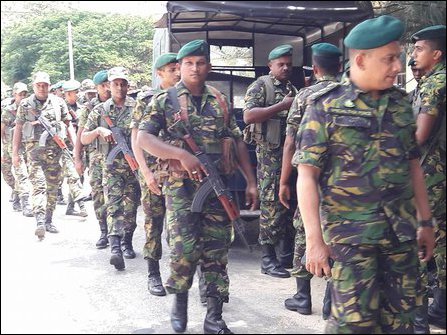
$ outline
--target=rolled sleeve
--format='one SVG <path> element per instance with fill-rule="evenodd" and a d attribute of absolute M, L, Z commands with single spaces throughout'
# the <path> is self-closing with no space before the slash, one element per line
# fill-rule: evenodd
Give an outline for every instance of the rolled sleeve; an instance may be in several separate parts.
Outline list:
<path fill-rule="evenodd" d="M 144 114 L 142 118 L 138 128 L 140 131 L 144 131 L 148 133 L 153 135 L 158 136 L 160 130 L 165 127 L 165 116 L 163 111 L 160 106 L 160 104 L 157 98 L 153 98 L 151 103 L 149 105 L 148 112 Z"/>

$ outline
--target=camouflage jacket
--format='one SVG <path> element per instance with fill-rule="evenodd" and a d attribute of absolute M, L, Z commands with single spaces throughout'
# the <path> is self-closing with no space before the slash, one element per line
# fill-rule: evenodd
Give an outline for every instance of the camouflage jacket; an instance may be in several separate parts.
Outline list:
<path fill-rule="evenodd" d="M 328 75 L 320 78 L 313 86 L 305 87 L 299 90 L 293 102 L 288 114 L 287 118 L 287 122 L 286 135 L 295 138 L 304 113 L 305 107 L 305 103 L 308 97 L 326 87 L 330 84 L 337 81 L 335 77 Z"/>
<path fill-rule="evenodd" d="M 193 98 L 191 94 L 181 81 L 176 86 L 178 96 L 187 95 L 187 105 L 188 119 L 193 132 L 193 137 L 197 144 L 208 154 L 219 154 L 221 151 L 220 139 L 226 136 L 230 136 L 234 138 L 240 138 L 242 134 L 237 124 L 232 110 L 229 108 L 229 122 L 227 127 L 224 121 L 224 113 L 212 91 L 205 85 L 203 94 L 201 100 L 200 106 L 196 106 L 193 102 Z M 139 127 L 140 130 L 144 130 L 151 134 L 158 136 L 161 130 L 165 132 L 164 140 L 175 146 L 185 148 L 183 141 L 178 136 L 174 128 L 169 128 L 176 122 L 175 115 L 176 111 L 172 110 L 172 104 L 169 100 L 168 93 L 165 91 L 152 98 L 149 113 L 145 114 Z"/>
<path fill-rule="evenodd" d="M 343 83 L 335 83 L 308 98 L 307 107 L 297 137 L 297 153 L 291 162 L 295 165 L 301 164 L 315 166 L 321 170 L 319 183 L 322 195 L 322 209 L 325 217 L 323 229 L 325 240 L 332 243 L 361 244 L 377 244 L 391 240 L 407 241 L 415 239 L 417 223 L 414 206 L 412 202 L 414 195 L 410 180 L 410 161 L 419 157 L 419 152 L 415 137 L 415 124 L 411 106 L 404 92 L 394 87 L 382 92 L 381 98 L 376 101 L 348 80 Z"/>
<path fill-rule="evenodd" d="M 2 101 L 1 112 L 1 123 L 5 125 L 6 129 L 5 130 L 5 134 L 6 138 L 5 139 L 6 143 L 8 143 L 12 141 L 12 131 L 15 125 L 16 116 L 17 110 L 17 105 L 15 102 L 14 98 L 9 98 Z"/>

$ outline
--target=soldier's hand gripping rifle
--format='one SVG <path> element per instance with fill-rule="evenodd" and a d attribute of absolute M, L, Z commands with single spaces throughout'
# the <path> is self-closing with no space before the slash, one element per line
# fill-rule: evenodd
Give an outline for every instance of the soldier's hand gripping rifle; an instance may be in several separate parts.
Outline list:
<path fill-rule="evenodd" d="M 39 141 L 39 146 L 44 147 L 46 143 L 48 136 L 51 136 L 52 140 L 61 148 L 63 153 L 72 161 L 74 160 L 65 142 L 58 134 L 56 128 L 52 126 L 48 120 L 42 115 L 38 115 L 35 110 L 31 109 L 31 113 L 36 117 L 38 122 L 40 123 L 45 130 L 41 135 Z"/>
<path fill-rule="evenodd" d="M 120 128 L 115 126 L 109 116 L 103 114 L 103 117 L 112 132 L 113 137 L 116 145 L 110 152 L 107 157 L 106 164 L 109 167 L 111 167 L 115 158 L 119 152 L 122 152 L 124 156 L 132 171 L 138 180 L 138 175 L 137 171 L 139 167 L 132 150 L 128 146 L 126 139 L 122 132 Z"/>
<path fill-rule="evenodd" d="M 240 211 L 233 196 L 224 183 L 214 164 L 207 154 L 200 149 L 196 143 L 187 127 L 183 125 L 183 121 L 179 121 L 182 125 L 183 132 L 186 133 L 181 137 L 194 154 L 205 167 L 208 173 L 199 189 L 193 199 L 191 208 L 191 212 L 196 213 L 201 213 L 202 211 L 204 202 L 213 190 L 221 203 L 229 218 L 232 222 L 235 230 L 246 248 L 252 251 L 251 247 L 248 243 L 244 235 L 245 228 L 241 218 L 240 217 Z"/>

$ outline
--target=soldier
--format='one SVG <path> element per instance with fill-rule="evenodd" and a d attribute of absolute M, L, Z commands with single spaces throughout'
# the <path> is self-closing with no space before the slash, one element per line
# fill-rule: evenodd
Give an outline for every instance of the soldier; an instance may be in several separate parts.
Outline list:
<path fill-rule="evenodd" d="M 12 189 L 14 194 L 13 203 L 13 209 L 17 211 L 22 210 L 22 215 L 29 217 L 33 217 L 32 209 L 29 204 L 29 194 L 30 186 L 27 169 L 23 153 L 24 148 L 21 146 L 19 153 L 20 164 L 16 167 L 12 165 L 12 138 L 15 125 L 17 109 L 22 99 L 26 98 L 28 91 L 27 85 L 18 81 L 13 87 L 13 93 L 14 97 L 3 102 L 2 102 L 1 125 L 1 136 L 3 147 L 1 163 L 2 161 L 2 170 L 4 178 L 7 183 Z"/>
<path fill-rule="evenodd" d="M 45 232 L 58 233 L 57 229 L 52 222 L 52 218 L 56 203 L 57 190 L 61 174 L 61 167 L 59 162 L 63 151 L 56 141 L 51 139 L 48 132 L 36 118 L 41 117 L 46 121 L 59 137 L 64 138 L 66 129 L 71 140 L 75 141 L 75 135 L 71 124 L 67 106 L 61 98 L 49 94 L 50 77 L 46 72 L 37 72 L 33 77 L 33 86 L 34 94 L 27 98 L 22 100 L 17 112 L 16 125 L 13 140 L 13 164 L 17 167 L 20 163 L 19 151 L 22 140 L 25 144 L 29 173 L 29 179 L 32 185 L 33 195 L 33 210 L 37 223 L 37 227 L 35 233 L 40 240 L 44 238 Z"/>
<path fill-rule="evenodd" d="M 80 91 L 80 95 L 81 95 L 78 100 L 81 105 L 83 105 L 88 102 L 90 101 L 97 96 L 97 91 L 95 87 L 95 85 L 92 79 L 85 79 L 81 82 Z"/>
<path fill-rule="evenodd" d="M 159 261 L 162 255 L 161 235 L 163 230 L 163 223 L 166 210 L 164 200 L 159 188 L 160 180 L 154 177 L 154 172 L 157 168 L 156 159 L 154 156 L 144 154 L 143 150 L 136 145 L 136 139 L 139 125 L 143 116 L 148 112 L 150 101 L 154 95 L 175 85 L 180 79 L 180 75 L 177 66 L 176 53 L 169 53 L 160 56 L 156 61 L 154 66 L 158 75 L 161 79 L 160 88 L 146 91 L 139 95 L 136 106 L 131 125 L 132 131 L 132 145 L 133 151 L 140 167 L 140 186 L 142 193 L 142 202 L 145 219 L 146 242 L 143 250 L 143 254 L 148 263 L 148 289 L 151 294 L 158 296 L 165 296 L 166 292 L 162 284 L 159 267 Z"/>
<path fill-rule="evenodd" d="M 141 89 L 138 89 L 137 84 L 136 82 L 132 81 L 130 81 L 128 90 L 127 95 L 133 98 L 134 99 L 136 99 L 138 94 L 141 92 Z"/>
<path fill-rule="evenodd" d="M 310 97 L 297 137 L 297 150 L 292 163 L 298 166 L 298 200 L 306 235 L 306 270 L 318 276 L 331 276 L 332 304 L 331 316 L 326 329 L 326 333 L 412 333 L 418 274 L 418 257 L 427 262 L 433 255 L 434 237 L 430 209 L 421 167 L 419 163 L 419 152 L 415 137 L 415 125 L 411 107 L 404 92 L 392 85 L 401 69 L 399 39 L 404 31 L 404 24 L 396 18 L 385 15 L 360 23 L 350 31 L 344 42 L 349 49 L 350 67 L 349 77 L 342 83 L 333 84 Z M 329 264 L 330 257 L 335 261 L 332 270 Z M 320 210 L 324 218 L 320 223 Z M 320 209 L 320 190 L 322 200 Z"/>
<path fill-rule="evenodd" d="M 150 113 L 145 116 L 139 130 L 137 143 L 144 150 L 168 163 L 169 176 L 162 187 L 166 198 L 166 212 L 169 243 L 171 249 L 170 276 L 165 285 L 167 292 L 176 294 L 171 315 L 171 325 L 176 332 L 184 332 L 187 324 L 187 314 L 188 294 L 198 262 L 202 262 L 202 268 L 207 288 L 207 313 L 204 324 L 204 333 L 225 334 L 231 333 L 222 318 L 223 301 L 228 301 L 229 280 L 227 271 L 228 249 L 231 242 L 232 227 L 220 202 L 214 195 L 207 199 L 203 213 L 191 213 L 191 206 L 194 196 L 207 172 L 198 158 L 189 151 L 177 132 L 182 126 L 191 129 L 191 135 L 204 152 L 221 159 L 221 167 L 235 167 L 233 158 L 223 162 L 224 155 L 219 142 L 225 137 L 234 139 L 239 159 L 239 165 L 247 179 L 246 201 L 256 207 L 256 182 L 248 158 L 248 151 L 241 138 L 241 133 L 225 98 L 220 92 L 204 83 L 211 68 L 208 44 L 202 40 L 196 40 L 183 45 L 177 56 L 182 80 L 171 90 L 153 97 Z M 157 136 L 162 129 L 165 133 L 164 142 Z M 177 104 L 181 106 L 180 114 L 171 107 Z M 171 99 L 179 99 L 177 103 Z"/>
<path fill-rule="evenodd" d="M 313 72 L 317 82 L 312 86 L 301 89 L 298 93 L 293 102 L 287 118 L 286 139 L 284 145 L 279 192 L 279 198 L 281 202 L 286 208 L 290 208 L 290 177 L 293 171 L 292 162 L 292 158 L 296 148 L 295 143 L 298 128 L 304 113 L 306 100 L 311 95 L 323 89 L 329 85 L 337 81 L 337 77 L 340 71 L 340 57 L 342 54 L 339 48 L 329 43 L 320 43 L 312 46 L 312 52 Z M 302 314 L 307 315 L 311 314 L 311 289 L 310 280 L 312 276 L 305 268 L 301 261 L 305 251 L 305 231 L 297 208 L 294 217 L 295 238 L 294 261 L 294 267 L 291 274 L 296 277 L 297 293 L 291 298 L 285 300 L 285 306 L 287 309 L 297 311 Z M 323 302 L 323 319 L 328 319 L 330 312 L 330 304 L 331 306 L 329 284 L 327 286 Z"/>
<path fill-rule="evenodd" d="M 83 199 L 85 198 L 83 194 L 82 179 L 75 168 L 73 159 L 64 154 L 62 157 L 62 166 L 64 174 L 64 177 L 67 177 L 67 182 L 69 189 L 69 194 L 67 208 L 65 214 L 84 217 L 88 216 Z M 77 101 L 77 95 L 81 84 L 75 80 L 69 80 L 64 82 L 63 87 L 65 100 L 72 119 L 71 121 L 77 133 L 78 128 L 78 112 L 82 106 Z M 80 210 L 78 213 L 75 209 L 75 203 L 78 204 Z M 67 145 L 72 152 L 73 146 L 71 143 L 67 143 Z"/>
<path fill-rule="evenodd" d="M 62 87 L 64 83 L 64 81 L 60 81 L 50 87 L 50 93 L 51 93 L 63 99 L 64 97 L 64 92 Z"/>
<path fill-rule="evenodd" d="M 292 267 L 294 233 L 292 223 L 293 212 L 279 203 L 278 193 L 287 115 L 297 90 L 289 80 L 292 73 L 292 45 L 282 45 L 270 51 L 269 58 L 270 75 L 261 77 L 249 86 L 245 97 L 244 120 L 248 125 L 246 129 L 251 129 L 249 142 L 257 142 L 256 152 L 258 164 L 257 169 L 257 176 L 259 188 L 261 206 L 259 241 L 262 247 L 262 259 L 261 272 L 275 277 L 288 278 L 291 274 L 284 267 Z M 279 243 L 280 251 L 280 261 L 276 256 L 275 246 Z"/>
<path fill-rule="evenodd" d="M 127 96 L 128 80 L 128 71 L 122 67 L 116 67 L 108 70 L 108 79 L 110 83 L 111 97 L 104 103 L 97 105 L 89 115 L 82 134 L 81 141 L 83 145 L 87 145 L 98 139 L 97 149 L 103 156 L 104 165 L 103 170 L 103 179 L 105 187 L 105 200 L 109 238 L 109 243 L 111 247 L 111 254 L 110 263 L 118 270 L 124 270 L 125 266 L 123 256 L 128 259 L 136 257 L 132 244 L 133 234 L 136 228 L 136 217 L 140 194 L 138 181 L 127 160 L 123 153 L 119 152 L 116 156 L 110 156 L 114 147 L 115 140 L 108 121 L 121 132 L 126 145 L 131 149 L 131 133 L 130 126 L 133 110 L 135 106 L 135 100 Z"/>
<path fill-rule="evenodd" d="M 434 299 L 428 310 L 428 322 L 445 329 L 446 325 L 446 218 L 446 145 L 446 122 L 445 118 L 446 110 L 446 69 L 445 62 L 446 44 L 445 40 L 446 34 L 446 25 L 438 25 L 425 28 L 412 35 L 412 41 L 414 45 L 412 56 L 417 64 L 417 68 L 422 70 L 425 74 L 418 83 L 419 89 L 417 98 L 413 104 L 414 111 L 417 116 L 416 125 L 417 123 L 416 139 L 421 148 L 422 154 L 421 163 L 424 174 L 433 215 L 436 221 L 436 247 L 434 253 L 438 276 L 438 287 L 433 291 Z M 429 304 L 426 296 L 423 304 Z"/>
<path fill-rule="evenodd" d="M 86 153 L 88 156 L 90 183 L 92 190 L 92 199 L 96 217 L 99 223 L 100 231 L 100 237 L 96 244 L 97 249 L 103 249 L 108 246 L 107 227 L 107 219 L 104 195 L 103 180 L 103 155 L 95 149 L 95 145 L 92 144 L 87 146 Z M 96 73 L 93 78 L 93 82 L 95 86 L 98 95 L 82 107 L 79 113 L 77 140 L 74 150 L 75 169 L 82 176 L 84 172 L 84 165 L 82 155 L 84 147 L 81 141 L 82 134 L 89 115 L 95 106 L 106 101 L 110 98 L 110 87 L 107 74 L 107 70 L 103 70 Z"/>

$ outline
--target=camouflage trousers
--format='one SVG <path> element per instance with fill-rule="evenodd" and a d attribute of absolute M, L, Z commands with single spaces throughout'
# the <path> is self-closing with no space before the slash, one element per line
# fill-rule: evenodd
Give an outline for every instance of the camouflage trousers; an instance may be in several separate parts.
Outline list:
<path fill-rule="evenodd" d="M 15 180 L 12 170 L 13 172 L 12 158 L 7 144 L 5 144 L 4 146 L 3 144 L 3 149 L 1 165 L 1 169 L 5 182 L 9 185 L 14 192 L 15 189 Z"/>
<path fill-rule="evenodd" d="M 29 181 L 28 170 L 25 159 L 24 154 L 24 149 L 22 145 L 19 151 L 19 155 L 20 163 L 18 167 L 12 166 L 12 170 L 15 182 L 15 186 L 14 189 L 17 193 L 19 197 L 28 196 L 31 189 L 31 185 Z M 11 158 L 12 156 L 12 145 L 8 143 L 8 151 Z"/>
<path fill-rule="evenodd" d="M 437 270 L 437 278 L 438 284 L 437 282 L 438 287 L 442 289 L 446 289 L 446 220 L 444 215 L 443 220 L 439 219 L 437 222 L 435 230 L 436 244 L 434 252 L 434 256 L 436 264 Z"/>
<path fill-rule="evenodd" d="M 144 227 L 146 234 L 146 239 L 143 250 L 143 255 L 145 259 L 150 258 L 156 260 L 160 260 L 162 255 L 162 246 L 161 237 L 163 230 L 164 217 L 166 212 L 164 196 L 162 195 L 157 195 L 151 192 L 145 182 L 143 177 L 140 174 L 140 184 L 142 196 L 141 199 L 144 215 L 145 213 L 144 222 Z"/>
<path fill-rule="evenodd" d="M 231 243 L 232 226 L 218 199 L 214 195 L 205 201 L 202 213 L 192 213 L 190 209 L 194 195 L 197 191 L 200 185 L 188 179 L 182 180 L 170 178 L 165 183 L 163 190 L 166 197 L 166 211 L 167 227 L 171 252 L 170 259 L 170 275 L 165 286 L 169 293 L 175 293 L 186 292 L 191 286 L 196 268 L 199 263 L 205 283 L 207 296 L 220 298 L 224 301 L 228 301 L 229 289 L 229 279 L 227 271 L 228 257 L 228 250 Z"/>
<path fill-rule="evenodd" d="M 295 231 L 294 255 L 293 262 L 293 268 L 291 272 L 292 276 L 310 280 L 314 276 L 306 270 L 305 264 L 302 264 L 302 257 L 304 256 L 306 249 L 306 240 L 304 226 L 300 213 L 298 208 L 297 208 L 294 215 L 293 224 Z"/>
<path fill-rule="evenodd" d="M 92 191 L 92 195 L 93 205 L 96 217 L 99 222 L 102 222 L 106 217 L 106 211 L 104 194 L 103 179 L 103 155 L 94 150 L 89 155 L 89 170 L 90 184 Z"/>
<path fill-rule="evenodd" d="M 39 147 L 37 142 L 30 142 L 25 144 L 29 169 L 29 177 L 32 187 L 32 193 L 33 211 L 35 216 L 48 213 L 53 213 L 56 206 L 57 191 L 61 177 L 61 166 L 59 162 L 62 154 L 61 149 L 54 144 L 48 144 L 44 147 Z"/>
<path fill-rule="evenodd" d="M 140 200 L 140 190 L 138 180 L 128 166 L 110 169 L 104 168 L 105 202 L 107 216 L 108 234 L 114 236 L 118 236 L 123 237 L 125 232 L 134 232 L 136 228 L 136 220 L 137 210 Z"/>
<path fill-rule="evenodd" d="M 397 245 L 386 242 L 379 245 L 354 245 L 334 244 L 330 246 L 335 262 L 332 271 L 332 301 L 331 318 L 326 325 L 326 333 L 349 333 L 356 334 L 389 333 L 403 334 L 413 333 L 413 314 L 416 304 L 416 297 L 419 272 L 416 240 L 401 243 Z"/>
<path fill-rule="evenodd" d="M 259 221 L 260 223 L 259 242 L 261 245 L 268 244 L 276 245 L 284 236 L 287 231 L 293 231 L 293 210 L 289 210 L 282 205 L 279 201 L 279 185 L 282 160 L 282 148 L 276 149 L 267 149 L 258 145 L 256 151 L 258 163 L 257 168 L 257 175 L 259 191 L 260 207 L 261 212 Z M 292 191 L 296 188 L 293 186 Z"/>
<path fill-rule="evenodd" d="M 80 177 L 75 168 L 73 161 L 64 154 L 62 154 L 61 159 L 62 170 L 63 172 L 63 177 L 67 177 L 67 182 L 69 189 L 69 193 L 72 199 L 75 200 L 81 197 L 82 193 L 82 189 L 83 187 L 80 180 Z M 61 182 L 62 184 L 62 179 Z"/>

